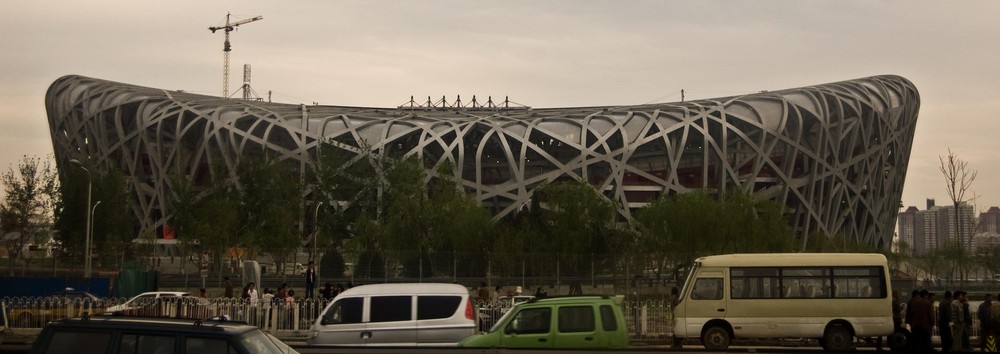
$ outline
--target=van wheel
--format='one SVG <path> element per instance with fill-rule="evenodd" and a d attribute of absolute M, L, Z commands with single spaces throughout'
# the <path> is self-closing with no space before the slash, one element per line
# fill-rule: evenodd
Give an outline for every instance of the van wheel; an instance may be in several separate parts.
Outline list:
<path fill-rule="evenodd" d="M 713 326 L 705 331 L 702 337 L 702 342 L 706 349 L 710 350 L 725 351 L 731 343 L 731 339 L 728 331 L 724 328 L 720 326 Z"/>
<path fill-rule="evenodd" d="M 846 351 L 850 350 L 853 342 L 853 337 L 847 327 L 842 324 L 832 324 L 827 327 L 822 340 L 823 348 L 829 351 Z"/>

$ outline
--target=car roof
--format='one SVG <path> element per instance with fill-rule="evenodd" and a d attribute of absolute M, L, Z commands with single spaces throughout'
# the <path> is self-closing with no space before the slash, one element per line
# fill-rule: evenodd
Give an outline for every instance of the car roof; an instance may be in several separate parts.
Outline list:
<path fill-rule="evenodd" d="M 618 296 L 613 297 L 604 295 L 570 295 L 568 296 L 557 296 L 541 298 L 534 298 L 527 301 L 519 303 L 518 305 L 533 304 L 554 304 L 577 303 L 611 302 L 618 300 Z"/>
<path fill-rule="evenodd" d="M 164 295 L 183 296 L 190 296 L 190 294 L 186 292 L 172 291 L 155 291 L 153 292 L 145 292 L 138 295 L 136 296 L 151 295 L 156 295 L 160 296 Z"/>
<path fill-rule="evenodd" d="M 344 296 L 369 295 L 386 295 L 390 294 L 403 295 L 443 294 L 468 294 L 469 290 L 463 286 L 458 284 L 442 283 L 388 283 L 384 284 L 372 284 L 353 287 L 346 290 L 339 295 Z"/>
<path fill-rule="evenodd" d="M 50 322 L 46 325 L 61 328 L 99 328 L 125 330 L 134 330 L 138 331 L 151 330 L 173 333 L 224 333 L 234 335 L 241 335 L 259 328 L 243 322 L 216 320 L 203 320 L 167 318 L 133 317 L 101 316 L 73 318 L 66 318 Z"/>

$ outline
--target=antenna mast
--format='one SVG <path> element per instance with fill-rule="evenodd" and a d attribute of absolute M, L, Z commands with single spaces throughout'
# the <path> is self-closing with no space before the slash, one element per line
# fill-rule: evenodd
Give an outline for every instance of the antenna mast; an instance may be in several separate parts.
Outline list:
<path fill-rule="evenodd" d="M 235 31 L 238 26 L 263 19 L 263 17 L 259 16 L 234 22 L 230 22 L 231 14 L 227 13 L 225 25 L 223 26 L 213 26 L 208 29 L 213 33 L 219 30 L 223 30 L 225 34 L 224 49 L 223 47 L 224 55 L 223 88 L 223 97 L 228 97 L 229 67 L 231 47 L 230 40 L 230 32 Z"/>

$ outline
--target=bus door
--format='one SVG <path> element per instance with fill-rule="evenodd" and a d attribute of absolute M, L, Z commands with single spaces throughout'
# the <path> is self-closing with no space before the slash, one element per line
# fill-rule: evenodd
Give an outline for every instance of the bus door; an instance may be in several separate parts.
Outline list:
<path fill-rule="evenodd" d="M 696 336 L 700 335 L 703 325 L 713 319 L 725 318 L 727 310 L 727 304 L 725 294 L 725 269 L 706 269 L 702 268 L 692 281 L 692 288 L 684 302 L 686 302 L 686 321 L 685 325 L 689 336 Z"/>

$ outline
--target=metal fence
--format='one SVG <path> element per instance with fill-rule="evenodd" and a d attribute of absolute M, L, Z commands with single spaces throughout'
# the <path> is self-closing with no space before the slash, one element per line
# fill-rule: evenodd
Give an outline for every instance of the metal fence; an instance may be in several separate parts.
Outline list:
<path fill-rule="evenodd" d="M 308 329 L 316 320 L 330 300 L 320 299 L 299 299 L 284 301 L 266 301 L 262 299 L 220 298 L 209 299 L 201 298 L 169 298 L 129 303 L 127 308 L 121 307 L 129 299 L 119 298 L 109 298 L 96 301 L 84 299 L 64 299 L 44 297 L 7 297 L 0 300 L 3 321 L 0 325 L 12 332 L 29 335 L 37 333 L 46 322 L 64 318 L 79 317 L 85 314 L 96 315 L 110 314 L 132 316 L 189 318 L 206 318 L 225 316 L 233 320 L 243 321 L 260 328 L 284 340 L 305 340 Z M 672 328 L 672 315 L 667 301 L 655 300 L 623 301 L 622 308 L 631 338 L 640 340 L 669 338 Z M 477 319 L 481 330 L 488 330 L 513 305 L 510 301 L 492 300 L 474 302 L 478 312 Z"/>
<path fill-rule="evenodd" d="M 189 318 L 209 318 L 223 315 L 233 320 L 243 321 L 260 328 L 283 340 L 305 340 L 308 330 L 330 301 L 322 299 L 299 299 L 283 301 L 267 301 L 263 299 L 219 298 L 174 298 L 133 303 L 126 309 L 113 307 L 126 303 L 126 298 L 110 298 L 94 301 L 86 299 L 64 299 L 45 297 L 7 297 L 0 300 L 2 319 L 0 326 L 11 332 L 30 335 L 37 333 L 46 322 L 71 317 L 79 317 L 85 314 L 97 315 L 108 314 L 109 309 L 120 315 Z M 621 304 L 630 337 L 633 342 L 654 342 L 669 339 L 672 335 L 673 316 L 668 302 L 664 300 L 626 300 Z M 480 330 L 488 330 L 513 306 L 512 302 L 500 300 L 482 301 L 474 300 Z M 971 337 L 976 338 L 981 334 L 976 310 L 969 313 L 972 318 Z M 974 302 L 970 308 L 976 309 Z M 936 327 L 933 335 L 938 335 Z"/>

